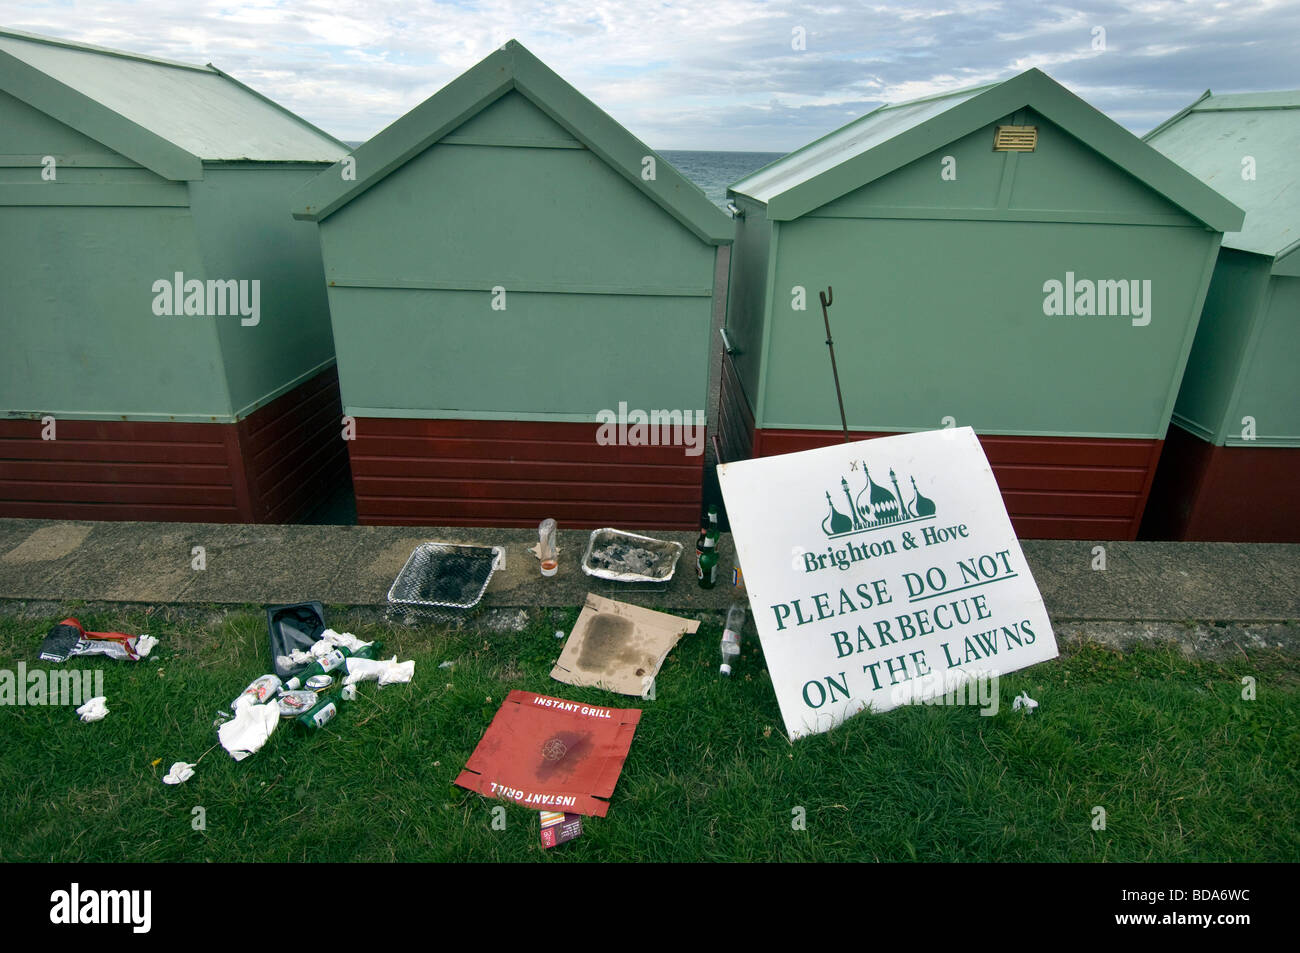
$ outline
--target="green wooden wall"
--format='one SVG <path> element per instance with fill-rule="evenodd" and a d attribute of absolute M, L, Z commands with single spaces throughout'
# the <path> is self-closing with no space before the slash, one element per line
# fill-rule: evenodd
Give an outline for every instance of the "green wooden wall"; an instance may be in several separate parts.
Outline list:
<path fill-rule="evenodd" d="M 1185 429 L 1208 442 L 1223 446 L 1234 398 L 1255 328 L 1266 305 L 1269 288 L 1269 268 L 1271 260 L 1266 257 L 1223 247 L 1219 254 L 1176 405 L 1173 420 Z"/>
<path fill-rule="evenodd" d="M 769 266 L 773 245 L 773 225 L 766 217 L 763 204 L 743 196 L 735 196 L 733 201 L 745 214 L 735 220 L 735 235 L 731 255 L 726 324 L 729 340 L 735 350 L 732 360 L 748 400 L 755 404 L 759 392 L 762 349 L 768 316 Z"/>
<path fill-rule="evenodd" d="M 518 93 L 512 91 L 324 220 L 320 232 L 345 410 L 359 416 L 591 420 L 604 408 L 701 409 L 706 408 L 710 311 L 716 249 L 702 242 Z M 495 287 L 505 288 L 505 310 L 493 309 Z"/>
<path fill-rule="evenodd" d="M 310 225 L 293 221 L 285 210 L 290 193 L 321 169 L 319 165 L 252 167 L 242 164 L 206 167 L 203 181 L 173 183 L 10 96 L 0 92 L 0 305 L 7 337 L 0 380 L 0 411 L 13 415 L 93 419 L 233 421 L 273 398 L 313 370 L 328 366 L 333 352 L 318 244 Z M 239 317 L 158 316 L 153 313 L 153 283 L 180 271 L 186 278 L 261 279 L 261 320 L 257 327 L 241 327 Z M 55 157 L 55 179 L 42 180 L 43 156 Z"/>
<path fill-rule="evenodd" d="M 993 124 L 774 230 L 775 264 L 758 392 L 757 427 L 838 429 L 838 413 L 817 292 L 833 285 L 832 326 L 849 428 L 890 431 L 936 428 L 949 416 L 984 433 L 1151 438 L 1164 437 L 1220 237 L 1030 109 L 1000 121 L 1039 126 L 1038 148 L 1034 153 L 992 152 Z M 1124 316 L 1045 316 L 1045 281 L 1066 281 L 1068 271 L 1077 279 L 1151 281 L 1151 321 L 1137 328 Z M 792 310 L 794 286 L 806 288 L 807 311 Z M 948 156 L 955 158 L 956 180 L 941 177 Z M 738 275 L 739 285 L 758 286 L 755 275 Z"/>
<path fill-rule="evenodd" d="M 214 318 L 233 415 L 242 418 L 334 363 L 334 348 L 318 240 L 313 224 L 294 220 L 286 210 L 287 198 L 307 180 L 320 173 L 320 165 L 270 165 L 206 165 L 203 180 L 190 184 L 192 209 L 206 272 L 210 276 L 260 281 L 260 322 L 246 327 L 239 318 Z"/>

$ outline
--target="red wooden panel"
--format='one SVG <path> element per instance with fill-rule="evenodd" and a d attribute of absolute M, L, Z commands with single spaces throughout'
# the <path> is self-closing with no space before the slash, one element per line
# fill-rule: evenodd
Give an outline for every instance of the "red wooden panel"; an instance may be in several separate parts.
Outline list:
<path fill-rule="evenodd" d="M 1028 538 L 1135 539 L 1161 448 L 1161 441 L 1090 438 L 980 435 L 980 441 L 993 469 L 1017 534 Z M 767 456 L 842 443 L 843 435 L 838 431 L 760 430 L 755 432 L 754 455 Z M 883 433 L 849 432 L 853 441 L 888 435 Z"/>
<path fill-rule="evenodd" d="M 1142 538 L 1206 541 L 1300 543 L 1300 448 L 1240 447 L 1215 447 L 1174 425 L 1170 425 L 1165 452 L 1152 487 L 1147 517 L 1142 526 Z"/>
<path fill-rule="evenodd" d="M 1132 521 L 1128 518 L 1096 519 L 1073 517 L 1012 516 L 1011 521 L 1017 536 L 1023 539 L 1069 539 L 1106 541 L 1126 538 Z"/>
<path fill-rule="evenodd" d="M 467 502 L 463 500 L 415 500 L 388 498 L 378 502 L 358 495 L 358 519 L 364 525 L 451 525 L 534 526 L 548 516 L 569 527 L 628 526 L 651 529 L 698 529 L 699 506 L 583 502 L 560 503 L 493 500 Z"/>
<path fill-rule="evenodd" d="M 259 458 L 285 443 L 304 439 L 303 430 L 313 434 L 324 426 L 323 418 L 327 418 L 341 441 L 341 421 L 342 413 L 336 373 L 326 371 L 298 388 L 283 395 L 248 417 L 246 426 L 249 446 L 254 458 Z M 334 387 L 328 386 L 332 380 Z"/>
<path fill-rule="evenodd" d="M 701 462 L 682 466 L 522 461 L 506 464 L 496 461 L 434 458 L 426 459 L 365 456 L 353 453 L 350 458 L 354 477 L 372 476 L 450 478 L 464 480 L 497 479 L 506 474 L 542 483 L 576 481 L 607 483 L 620 480 L 637 483 L 698 485 L 701 479 Z"/>
<path fill-rule="evenodd" d="M 234 511 L 228 508 L 199 506 L 163 505 L 136 503 L 128 507 L 115 503 L 90 504 L 86 503 L 69 503 L 50 500 L 38 502 L 4 501 L 0 506 L 0 516 L 11 518 L 112 521 L 126 520 L 155 522 L 194 522 L 225 523 L 238 522 Z"/>
<path fill-rule="evenodd" d="M 163 505 L 196 505 L 234 507 L 233 492 L 229 485 L 217 486 L 154 484 L 136 484 L 116 482 L 72 482 L 53 484 L 48 481 L 25 482 L 0 479 L 0 499 L 12 501 L 42 501 L 51 499 L 52 491 L 56 492 L 58 501 L 66 503 L 103 503 Z"/>
<path fill-rule="evenodd" d="M 151 484 L 170 483 L 178 485 L 216 485 L 230 482 L 227 466 L 201 464 L 179 467 L 164 464 L 120 463 L 114 465 L 111 471 L 114 482 Z M 102 481 L 106 471 L 105 464 L 67 460 L 54 461 L 0 460 L 0 472 L 4 478 L 19 481 L 43 481 L 57 483 Z"/>
<path fill-rule="evenodd" d="M 1143 491 L 1149 472 L 1144 468 L 1120 468 L 1063 466 L 1053 467 L 992 464 L 992 468 L 1001 490 L 1038 489 L 1049 479 L 1053 487 L 1060 490 L 1122 492 L 1136 496 Z"/>
<path fill-rule="evenodd" d="M 490 421 L 444 421 L 362 418 L 357 421 L 358 439 L 347 444 L 356 486 L 359 521 L 369 524 L 526 526 L 549 516 L 572 526 L 632 525 L 653 528 L 693 528 L 698 522 L 704 457 L 687 457 L 683 446 L 602 446 L 596 443 L 597 423 Z"/>
<path fill-rule="evenodd" d="M 347 452 L 340 437 L 337 375 L 331 370 L 272 402 L 238 425 L 217 423 L 57 420 L 57 440 L 41 441 L 39 420 L 0 420 L 0 516 L 124 520 L 168 520 L 225 522 L 293 519 L 317 503 L 344 471 Z"/>
<path fill-rule="evenodd" d="M 585 482 L 547 482 L 492 480 L 473 481 L 376 477 L 353 477 L 356 494 L 374 498 L 389 496 L 413 498 L 532 500 L 545 501 L 601 501 L 687 503 L 701 499 L 699 486 L 620 483 L 602 485 Z"/>
<path fill-rule="evenodd" d="M 323 500 L 345 475 L 347 462 L 341 426 L 342 413 L 336 371 L 333 367 L 263 407 L 237 425 L 238 450 L 242 459 L 251 521 L 276 523 L 295 521 Z"/>
<path fill-rule="evenodd" d="M 474 459 L 510 462 L 519 460 L 606 463 L 627 463 L 673 465 L 694 459 L 686 456 L 682 446 L 622 446 L 597 444 L 594 426 L 585 440 L 528 440 L 506 439 L 496 441 L 486 438 L 474 439 L 411 435 L 375 435 L 370 429 L 373 417 L 357 420 L 357 437 L 349 451 L 371 456 Z"/>
<path fill-rule="evenodd" d="M 231 425 L 185 422 L 94 421 L 57 419 L 55 441 L 41 441 L 39 421 L 0 421 L 0 516 L 68 519 L 233 521 L 239 518 L 232 485 L 232 472 L 225 441 Z"/>
<path fill-rule="evenodd" d="M 1010 491 L 1003 489 L 1002 495 L 1009 514 L 1029 516 L 1103 517 L 1132 519 L 1136 496 L 1132 494 L 1116 494 L 1085 492 L 1065 493 L 1050 491 Z"/>

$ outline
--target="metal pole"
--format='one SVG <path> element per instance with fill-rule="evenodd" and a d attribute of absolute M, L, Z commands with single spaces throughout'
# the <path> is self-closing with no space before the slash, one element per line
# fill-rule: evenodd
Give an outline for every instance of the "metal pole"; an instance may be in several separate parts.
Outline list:
<path fill-rule="evenodd" d="M 833 300 L 833 287 L 828 286 L 825 293 L 819 292 L 819 297 L 822 308 L 826 333 L 826 343 L 829 350 L 835 387 L 845 442 L 850 442 L 850 440 L 839 380 L 831 332 L 829 322 L 828 310 Z"/>

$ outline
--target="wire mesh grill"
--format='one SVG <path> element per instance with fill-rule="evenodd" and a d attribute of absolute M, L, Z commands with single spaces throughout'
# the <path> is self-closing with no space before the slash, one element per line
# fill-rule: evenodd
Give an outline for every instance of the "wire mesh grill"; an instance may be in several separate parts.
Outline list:
<path fill-rule="evenodd" d="M 438 543 L 422 543 L 414 550 L 388 592 L 390 608 L 424 614 L 447 614 L 436 610 L 470 610 L 479 603 L 502 554 L 499 547 L 485 547 Z"/>

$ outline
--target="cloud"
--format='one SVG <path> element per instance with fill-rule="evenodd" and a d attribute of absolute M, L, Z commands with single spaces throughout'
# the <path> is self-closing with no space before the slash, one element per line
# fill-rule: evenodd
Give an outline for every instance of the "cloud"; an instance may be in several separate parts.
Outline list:
<path fill-rule="evenodd" d="M 1135 132 L 1151 127 L 1211 87 L 1220 92 L 1294 87 L 1294 38 L 1300 35 L 1300 1 L 1220 0 L 1101 2 L 1083 6 L 1030 0 L 894 3 L 716 0 L 706 5 L 665 0 L 593 0 L 569 3 L 516 0 L 300 0 L 196 0 L 182 4 L 150 0 L 0 0 L 0 18 L 8 27 L 190 62 L 210 62 L 343 139 L 367 139 L 509 39 L 518 39 L 591 99 L 655 148 L 789 151 L 878 105 L 1004 79 L 1035 65 Z M 806 49 L 793 42 L 801 29 Z"/>

